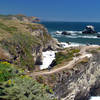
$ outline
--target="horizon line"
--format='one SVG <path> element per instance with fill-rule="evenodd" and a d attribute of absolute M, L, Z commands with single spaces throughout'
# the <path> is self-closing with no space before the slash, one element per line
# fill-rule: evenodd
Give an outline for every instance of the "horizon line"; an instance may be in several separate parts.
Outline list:
<path fill-rule="evenodd" d="M 91 23 L 100 23 L 100 21 L 65 21 L 57 20 L 59 21 L 53 20 L 40 20 L 40 22 L 78 22 Z"/>

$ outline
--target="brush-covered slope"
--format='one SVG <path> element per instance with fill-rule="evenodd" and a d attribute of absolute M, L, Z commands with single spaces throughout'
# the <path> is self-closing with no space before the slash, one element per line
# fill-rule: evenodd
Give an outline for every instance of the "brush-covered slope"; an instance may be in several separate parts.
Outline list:
<path fill-rule="evenodd" d="M 0 15 L 0 18 L 4 19 L 13 20 L 18 20 L 26 22 L 40 22 L 39 18 L 32 16 L 33 17 L 29 16 L 26 16 L 22 14 L 17 14 L 19 15 Z"/>
<path fill-rule="evenodd" d="M 36 68 L 33 66 L 42 64 L 42 52 L 43 50 L 52 49 L 56 49 L 57 46 L 56 45 L 57 42 L 49 35 L 45 27 L 39 24 L 35 23 L 28 22 L 17 20 L 13 20 L 8 17 L 10 16 L 0 16 L 0 60 L 4 60 L 9 61 L 9 62 L 19 66 L 19 67 L 26 68 L 29 70 Z"/>

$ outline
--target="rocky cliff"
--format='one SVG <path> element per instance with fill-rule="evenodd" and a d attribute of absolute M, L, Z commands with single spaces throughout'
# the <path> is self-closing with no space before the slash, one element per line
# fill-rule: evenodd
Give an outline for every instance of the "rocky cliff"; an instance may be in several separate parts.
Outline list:
<path fill-rule="evenodd" d="M 39 18 L 38 17 L 30 16 L 26 16 L 22 14 L 19 14 L 15 15 L 0 15 L 0 18 L 7 20 L 15 20 L 20 21 L 33 23 L 36 22 L 40 22 Z"/>
<path fill-rule="evenodd" d="M 35 65 L 39 65 L 42 64 L 42 52 L 43 50 L 47 50 L 51 49 L 56 50 L 58 48 L 57 45 L 57 41 L 51 37 L 48 33 L 47 29 L 42 25 L 41 24 L 33 23 L 34 22 L 28 19 L 27 17 L 20 15 L 15 16 L 15 15 L 12 16 L 12 15 L 7 16 L 3 15 L 5 16 L 0 16 L 0 50 L 0 60 L 5 61 L 7 61 L 16 65 L 23 68 L 28 68 L 26 69 L 31 70 L 35 69 Z M 23 20 L 22 21 L 23 17 L 27 18 L 28 21 Z M 18 20 L 14 19 L 14 17 L 18 18 L 16 19 Z M 13 17 L 13 20 L 12 18 Z"/>
<path fill-rule="evenodd" d="M 87 60 L 85 59 L 76 65 L 73 69 L 61 72 L 60 74 L 59 72 L 59 77 L 57 82 L 54 88 L 55 94 L 56 97 L 57 95 L 58 100 L 89 100 L 89 97 L 92 95 L 99 96 L 100 94 L 100 79 L 99 81 L 100 77 L 100 60 L 99 62 L 100 56 L 100 52 L 97 52 L 93 54 L 93 58 L 92 56 L 91 58 Z"/>

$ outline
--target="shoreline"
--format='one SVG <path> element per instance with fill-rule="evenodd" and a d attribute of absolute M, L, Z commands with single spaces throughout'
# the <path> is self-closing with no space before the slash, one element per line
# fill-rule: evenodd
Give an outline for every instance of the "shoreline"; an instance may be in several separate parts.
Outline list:
<path fill-rule="evenodd" d="M 92 97 L 88 100 L 100 100 L 100 96 L 90 96 Z"/>
<path fill-rule="evenodd" d="M 43 58 L 43 63 L 44 64 L 40 65 L 40 70 L 48 69 L 50 65 L 53 61 L 54 59 L 55 61 L 56 53 L 59 51 L 55 51 L 49 50 L 48 51 L 42 52 Z M 64 42 L 60 42 L 59 45 L 60 45 L 62 49 L 73 47 L 80 47 L 83 46 L 81 47 L 86 46 L 88 45 L 82 44 L 75 43 L 77 44 L 73 43 L 69 43 L 71 44 Z M 98 45 L 89 45 L 87 46 L 93 47 L 100 46 Z"/>

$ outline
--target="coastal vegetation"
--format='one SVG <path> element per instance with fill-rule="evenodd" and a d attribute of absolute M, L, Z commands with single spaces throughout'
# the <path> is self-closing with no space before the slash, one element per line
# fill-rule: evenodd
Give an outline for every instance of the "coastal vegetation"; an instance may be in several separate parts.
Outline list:
<path fill-rule="evenodd" d="M 64 62 L 68 62 L 68 61 L 72 60 L 76 53 L 78 56 L 78 54 L 80 51 L 80 50 L 76 48 L 71 48 L 73 49 L 66 49 L 63 51 L 56 53 L 56 57 L 55 62 L 56 60 L 56 65 L 58 65 Z"/>
<path fill-rule="evenodd" d="M 59 98 L 64 98 L 71 94 L 71 93 L 75 95 L 75 98 L 78 98 L 76 88 L 80 92 L 84 92 L 80 95 L 82 95 L 87 91 L 80 87 L 84 87 L 89 89 L 88 90 L 92 87 L 96 80 L 98 80 L 99 72 L 97 72 L 99 68 L 94 64 L 98 63 L 99 65 L 99 60 L 97 60 L 99 56 L 98 51 L 100 54 L 100 48 L 97 48 L 89 49 L 89 46 L 83 47 L 83 51 L 81 47 L 73 47 L 62 49 L 59 45 L 59 49 L 53 49 L 58 45 L 54 46 L 55 44 L 54 40 L 48 33 L 44 26 L 37 23 L 31 23 L 30 20 L 26 22 L 22 17 L 27 18 L 26 17 L 22 15 L 14 16 L 10 15 L 6 16 L 1 16 L 0 14 L 0 100 L 58 100 L 53 96 L 57 96 Z M 48 51 L 50 50 L 54 50 L 54 51 L 58 50 L 53 64 L 52 64 L 55 68 L 48 71 L 48 70 L 39 71 L 39 67 L 42 63 L 43 59 L 42 52 Z M 94 57 L 88 55 L 92 53 Z M 72 58 L 77 58 L 78 56 L 79 60 L 74 59 Z M 75 88 L 75 92 L 73 93 L 72 89 L 74 90 Z M 93 83 L 93 78 L 95 78 L 95 80 Z M 81 55 L 80 52 L 84 52 Z M 57 69 L 56 70 L 57 67 L 62 67 Z M 69 66 L 66 65 L 68 64 Z"/>
<path fill-rule="evenodd" d="M 86 51 L 93 54 L 99 53 L 97 52 L 100 52 L 100 48 L 94 48 Z"/>
<path fill-rule="evenodd" d="M 51 89 L 47 86 L 39 83 L 37 82 L 33 79 L 25 74 L 24 70 L 16 68 L 15 66 L 10 64 L 11 63 L 5 62 L 0 62 L 0 100 L 17 100 L 15 99 L 20 100 L 41 100 L 39 99 L 44 100 L 53 100 L 55 99 L 50 99 L 50 94 L 52 94 L 53 93 Z"/>
<path fill-rule="evenodd" d="M 0 21 L 0 47 L 4 50 L 5 50 L 9 53 L 10 57 L 9 59 L 2 59 L 1 57 L 1 60 L 6 60 L 24 69 L 26 69 L 26 68 L 31 71 L 31 70 L 35 69 L 35 60 L 37 57 L 36 51 L 37 52 L 41 54 L 41 48 L 45 48 L 47 43 L 49 43 L 49 41 L 53 41 L 52 40 L 51 36 L 47 33 L 45 28 L 41 25 L 40 24 L 27 22 L 27 23 L 23 21 L 11 20 L 4 20 L 4 19 L 0 17 L 1 18 Z M 35 32 L 36 30 L 36 34 Z"/>
<path fill-rule="evenodd" d="M 17 20 L 29 22 L 39 22 L 40 21 L 37 17 L 33 17 L 32 15 L 32 17 L 23 15 L 24 14 L 19 14 L 15 15 L 0 15 L 0 18 L 6 20 Z"/>
<path fill-rule="evenodd" d="M 21 15 L 14 16 L 10 15 L 6 16 L 4 15 L 0 15 L 0 100 L 56 100 L 53 96 L 53 92 L 51 88 L 44 84 L 40 83 L 33 78 L 32 78 L 28 75 L 34 70 L 36 66 L 39 67 L 39 65 L 36 65 L 36 61 L 39 59 L 40 62 L 41 60 L 42 54 L 41 54 L 43 50 L 44 49 L 48 48 L 48 44 L 50 46 L 52 45 L 48 43 L 54 40 L 52 38 L 44 27 L 45 26 L 35 23 L 31 23 L 31 21 L 33 22 L 34 17 L 28 17 Z M 24 21 L 23 17 L 27 19 L 27 23 L 26 21 Z"/>

